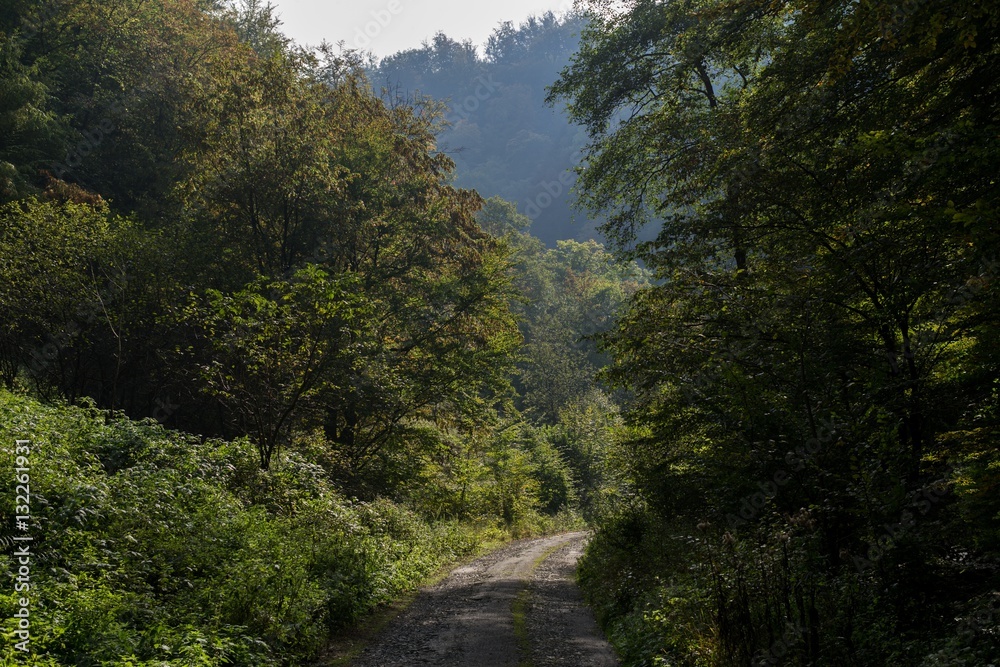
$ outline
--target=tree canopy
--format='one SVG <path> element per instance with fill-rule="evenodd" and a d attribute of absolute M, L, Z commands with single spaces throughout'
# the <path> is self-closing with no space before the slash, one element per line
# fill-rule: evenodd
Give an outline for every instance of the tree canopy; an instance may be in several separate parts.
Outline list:
<path fill-rule="evenodd" d="M 604 229 L 622 255 L 644 258 L 659 283 L 638 293 L 605 343 L 614 360 L 607 378 L 636 393 L 616 455 L 636 501 L 608 516 L 606 558 L 622 558 L 654 577 L 686 570 L 684 551 L 656 559 L 614 552 L 614 534 L 637 546 L 670 534 L 696 545 L 701 573 L 683 577 L 707 596 L 712 621 L 696 621 L 697 605 L 671 612 L 671 627 L 690 622 L 698 630 L 687 640 L 669 629 L 657 640 L 667 653 L 688 665 L 709 642 L 714 664 L 748 664 L 767 656 L 789 621 L 800 628 L 786 654 L 798 664 L 919 664 L 924 655 L 953 656 L 953 629 L 924 633 L 933 618 L 969 615 L 988 599 L 1000 508 L 990 501 L 997 455 L 996 391 L 997 125 L 997 10 L 988 3 L 635 1 L 618 11 L 598 2 L 575 60 L 551 89 L 550 101 L 566 100 L 573 118 L 586 126 L 591 140 L 580 171 L 582 202 L 608 218 Z M 686 584 L 679 581 L 653 592 L 636 588 L 613 614 L 671 597 Z M 992 659 L 985 628 L 965 645 L 980 661 Z M 929 488 L 949 490 L 941 504 L 915 501 Z M 656 226 L 656 240 L 637 243 L 639 229 Z M 851 615 L 880 619 L 876 626 L 853 623 Z M 951 590 L 931 588 L 929 578 Z"/>

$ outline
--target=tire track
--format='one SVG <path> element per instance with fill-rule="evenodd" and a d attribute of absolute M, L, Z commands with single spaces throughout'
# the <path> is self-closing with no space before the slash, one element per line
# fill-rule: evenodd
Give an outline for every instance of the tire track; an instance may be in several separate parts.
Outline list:
<path fill-rule="evenodd" d="M 588 535 L 582 531 L 512 543 L 455 571 L 440 583 L 422 592 L 408 610 L 385 629 L 379 638 L 352 663 L 354 667 L 406 667 L 428 665 L 446 667 L 516 667 L 558 665 L 588 665 L 613 667 L 617 662 L 583 602 L 572 575 Z"/>

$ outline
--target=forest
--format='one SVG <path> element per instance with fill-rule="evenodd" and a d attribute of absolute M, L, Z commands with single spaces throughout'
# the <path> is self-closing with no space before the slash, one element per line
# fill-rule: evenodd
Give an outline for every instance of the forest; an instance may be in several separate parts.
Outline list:
<path fill-rule="evenodd" d="M 550 99 L 568 104 L 572 118 L 587 128 L 589 142 L 580 173 L 581 203 L 606 215 L 605 233 L 622 256 L 643 259 L 655 281 L 632 297 L 603 343 L 612 360 L 603 379 L 631 395 L 609 456 L 617 476 L 617 503 L 602 508 L 581 577 L 627 664 L 799 665 L 989 665 L 1000 660 L 998 374 L 998 126 L 1000 4 L 953 0 L 877 1 L 635 0 L 623 11 L 598 1 L 572 63 L 550 89 Z M 636 240 L 638 229 L 655 227 L 655 241 Z"/>
<path fill-rule="evenodd" d="M 0 434 L 4 465 L 1 541 L 11 584 L 0 589 L 6 664 L 79 665 L 312 664 L 329 639 L 447 566 L 509 539 L 577 526 L 603 481 L 601 462 L 619 408 L 594 377 L 607 360 L 590 335 L 609 329 L 621 304 L 649 280 L 647 270 L 614 260 L 597 242 L 562 240 L 548 247 L 528 233 L 532 221 L 507 201 L 455 186 L 455 163 L 437 144 L 446 120 L 442 103 L 427 98 L 404 103 L 371 84 L 363 54 L 327 48 L 304 50 L 283 35 L 273 7 L 257 2 L 230 4 L 181 0 L 68 0 L 6 3 L 0 15 Z M 31 538 L 30 570 L 16 551 Z"/>
<path fill-rule="evenodd" d="M 329 641 L 437 573 L 511 539 L 586 527 L 592 534 L 578 570 L 579 583 L 624 666 L 982 666 L 1000 663 L 1000 186 L 1000 4 L 973 0 L 588 0 L 568 14 L 499 25 L 481 50 L 440 33 L 422 47 L 383 58 L 328 45 L 306 49 L 284 35 L 275 8 L 258 0 L 7 0 L 0 8 L 0 534 L 1 665 L 320 665 Z"/>
<path fill-rule="evenodd" d="M 583 127 L 571 120 L 562 105 L 546 105 L 546 87 L 554 83 L 575 52 L 586 17 L 571 13 L 561 18 L 550 13 L 530 18 L 519 26 L 507 22 L 496 29 L 480 53 L 472 42 L 459 42 L 440 32 L 421 48 L 398 52 L 367 67 L 371 82 L 394 98 L 410 102 L 428 97 L 445 103 L 446 126 L 438 133 L 440 148 L 456 161 L 455 184 L 479 191 L 484 197 L 497 196 L 517 204 L 519 211 L 533 221 L 532 234 L 553 248 L 557 240 L 602 241 L 600 216 L 573 210 L 571 189 L 577 181 L 572 169 L 581 157 L 588 138 Z"/>

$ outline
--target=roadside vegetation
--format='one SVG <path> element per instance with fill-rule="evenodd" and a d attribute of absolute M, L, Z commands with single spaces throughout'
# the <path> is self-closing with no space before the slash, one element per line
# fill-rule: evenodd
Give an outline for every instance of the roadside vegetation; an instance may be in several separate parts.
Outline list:
<path fill-rule="evenodd" d="M 616 495 L 596 510 L 596 533 L 583 564 L 582 581 L 627 665 L 856 665 L 983 666 L 1000 662 L 1000 319 L 998 209 L 998 5 L 960 0 L 795 2 L 636 0 L 613 12 L 605 2 L 589 2 L 593 18 L 575 59 L 552 89 L 552 101 L 564 101 L 592 138 L 580 178 L 583 202 L 608 219 L 605 232 L 623 256 L 643 259 L 657 281 L 634 295 L 603 345 L 614 359 L 604 378 L 631 395 L 608 458 Z M 636 234 L 645 224 L 657 231 L 655 242 L 635 243 Z"/>
<path fill-rule="evenodd" d="M 530 221 L 508 203 L 453 186 L 455 164 L 436 146 L 443 113 L 438 103 L 388 101 L 368 83 L 360 53 L 302 50 L 282 35 L 273 11 L 264 3 L 173 0 L 7 2 L 0 11 L 0 447 L 0 521 L 3 660 L 38 665 L 309 665 L 331 637 L 443 567 L 505 540 L 578 526 L 602 488 L 605 434 L 617 421 L 617 405 L 592 379 L 607 359 L 589 336 L 611 328 L 615 311 L 648 277 L 636 266 L 620 268 L 597 243 L 566 242 L 548 249 L 529 234 Z"/>
<path fill-rule="evenodd" d="M 347 499 L 333 487 L 323 469 L 296 451 L 283 453 L 262 471 L 255 448 L 246 438 L 231 442 L 204 439 L 169 430 L 152 420 L 134 421 L 89 407 L 45 406 L 30 398 L 4 393 L 0 398 L 0 435 L 5 443 L 30 438 L 32 568 L 28 593 L 16 593 L 11 584 L 0 593 L 9 635 L 17 597 L 30 596 L 31 661 L 21 662 L 13 641 L 4 641 L 4 655 L 9 664 L 128 665 L 295 664 L 316 654 L 330 634 L 405 591 L 444 564 L 475 552 L 485 542 L 507 536 L 490 523 L 478 528 L 453 520 L 431 521 L 392 501 Z M 15 557 L 3 555 L 4 571 L 18 571 Z M 5 462 L 13 458 L 11 446 L 4 446 Z M 13 495 L 15 487 L 5 484 L 4 492 Z"/>

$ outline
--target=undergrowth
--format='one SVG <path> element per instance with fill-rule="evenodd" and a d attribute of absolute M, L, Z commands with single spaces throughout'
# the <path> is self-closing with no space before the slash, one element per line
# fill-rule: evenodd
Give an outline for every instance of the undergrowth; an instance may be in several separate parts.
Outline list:
<path fill-rule="evenodd" d="M 332 488 L 322 468 L 292 453 L 284 454 L 268 472 L 259 468 L 256 451 L 249 442 L 208 440 L 170 431 L 151 420 L 136 422 L 84 407 L 50 407 L 21 396 L 0 392 L 0 522 L 4 553 L 0 560 L 5 583 L 0 589 L 0 619 L 5 637 L 2 664 L 161 667 L 302 664 L 317 654 L 332 632 L 352 624 L 368 612 L 408 590 L 446 564 L 474 554 L 485 545 L 509 539 L 511 530 L 451 521 L 431 521 L 397 503 L 384 500 L 361 502 L 343 497 Z M 29 440 L 30 520 L 26 531 L 15 530 L 15 441 Z M 17 593 L 13 587 L 20 566 L 12 554 L 13 536 L 31 536 L 30 589 Z M 16 649 L 18 621 L 14 616 L 22 597 L 29 599 L 28 653 Z M 514 530 L 520 534 L 555 528 L 560 520 L 542 519 Z"/>

